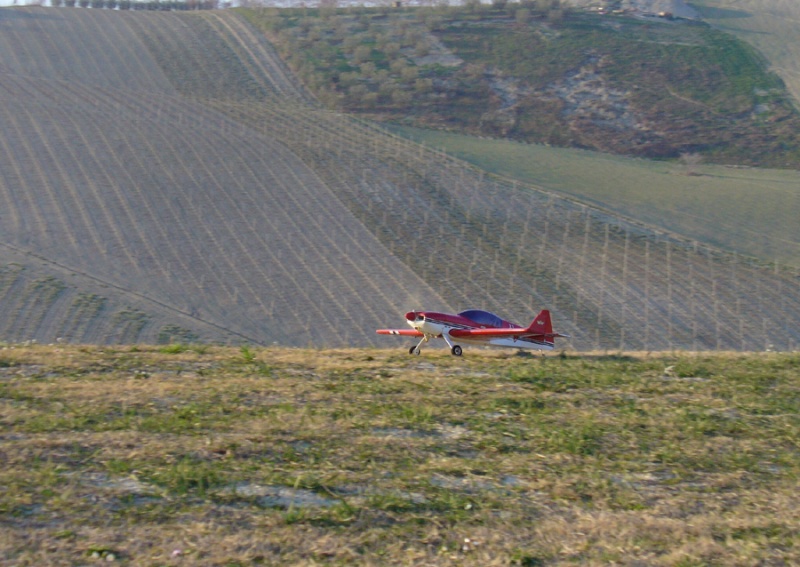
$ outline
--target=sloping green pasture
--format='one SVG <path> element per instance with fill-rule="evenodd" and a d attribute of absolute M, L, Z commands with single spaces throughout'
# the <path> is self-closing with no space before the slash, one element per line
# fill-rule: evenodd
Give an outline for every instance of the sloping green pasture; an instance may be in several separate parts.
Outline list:
<path fill-rule="evenodd" d="M 713 165 L 686 166 L 680 163 L 642 160 L 592 152 L 477 138 L 449 133 L 392 126 L 392 131 L 470 162 L 490 172 L 515 179 L 601 206 L 616 213 L 725 249 L 771 261 L 798 265 L 800 259 L 800 175 L 797 171 L 726 167 Z"/>
<path fill-rule="evenodd" d="M 390 350 L 237 349 L 178 345 L 116 349 L 69 347 L 4 348 L 0 355 L 0 561 L 13 566 L 108 563 L 128 565 L 557 565 L 578 564 L 719 565 L 795 564 L 800 561 L 800 521 L 796 491 L 800 469 L 800 359 L 796 354 L 519 356 L 509 351 L 469 350 L 458 360 L 435 348 L 412 358 L 400 344 Z"/>

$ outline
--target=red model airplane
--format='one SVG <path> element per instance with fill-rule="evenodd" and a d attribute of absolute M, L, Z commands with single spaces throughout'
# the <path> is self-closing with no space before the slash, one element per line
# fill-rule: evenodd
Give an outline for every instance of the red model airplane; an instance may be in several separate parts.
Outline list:
<path fill-rule="evenodd" d="M 474 309 L 461 312 L 456 315 L 452 314 L 424 311 L 413 311 L 406 313 L 405 318 L 412 329 L 378 329 L 377 334 L 421 337 L 420 341 L 409 349 L 409 353 L 419 355 L 422 344 L 433 338 L 443 338 L 454 356 L 460 356 L 463 350 L 454 340 L 469 344 L 544 350 L 552 350 L 554 346 L 554 339 L 558 337 L 569 338 L 569 336 L 553 332 L 549 310 L 542 310 L 527 328 L 519 326 L 504 320 L 492 313 L 481 310 Z"/>

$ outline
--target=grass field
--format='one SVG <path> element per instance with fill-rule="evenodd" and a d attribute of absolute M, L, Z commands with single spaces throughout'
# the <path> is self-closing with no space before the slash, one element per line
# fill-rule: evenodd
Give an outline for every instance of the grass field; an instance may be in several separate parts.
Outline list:
<path fill-rule="evenodd" d="M 459 360 L 436 348 L 410 358 L 404 348 L 351 350 L 256 349 L 172 346 L 118 348 L 42 346 L 2 348 L 0 356 L 0 563 L 14 566 L 108 563 L 138 565 L 565 565 L 569 564 L 726 565 L 783 565 L 800 563 L 800 522 L 797 489 L 800 466 L 800 357 L 796 354 L 623 354 L 520 356 L 510 351 L 469 350 Z"/>
<path fill-rule="evenodd" d="M 796 106 L 800 106 L 800 5 L 794 0 L 696 0 L 691 4 L 700 11 L 703 19 L 718 28 L 733 34 L 756 47 L 769 62 L 772 70 L 782 77 L 795 99 Z"/>
<path fill-rule="evenodd" d="M 450 133 L 394 126 L 392 131 L 470 162 L 487 171 L 532 184 L 601 206 L 615 212 L 709 244 L 767 260 L 777 260 L 795 265 L 800 261 L 800 176 L 797 171 L 726 167 L 708 164 L 693 166 L 690 171 L 682 163 L 636 159 L 584 151 L 477 138 Z"/>

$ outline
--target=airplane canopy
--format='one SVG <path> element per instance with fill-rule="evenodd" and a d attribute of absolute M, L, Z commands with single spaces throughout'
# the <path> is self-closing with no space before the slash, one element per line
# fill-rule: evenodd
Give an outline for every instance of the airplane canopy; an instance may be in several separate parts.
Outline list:
<path fill-rule="evenodd" d="M 504 322 L 501 318 L 494 314 L 486 311 L 476 309 L 472 309 L 458 313 L 459 316 L 466 318 L 480 325 L 491 327 L 504 327 Z"/>

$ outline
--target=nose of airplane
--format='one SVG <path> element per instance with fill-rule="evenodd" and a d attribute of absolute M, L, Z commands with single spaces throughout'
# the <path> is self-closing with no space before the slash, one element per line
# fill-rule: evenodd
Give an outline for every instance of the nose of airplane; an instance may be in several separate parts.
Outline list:
<path fill-rule="evenodd" d="M 416 319 L 417 313 L 413 311 L 409 312 L 408 311 L 405 315 L 405 318 L 409 321 L 413 321 Z"/>

